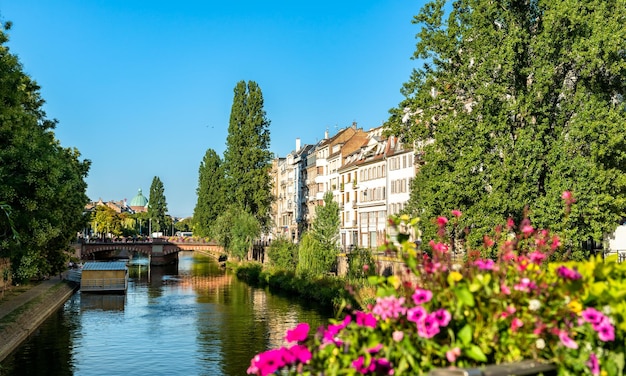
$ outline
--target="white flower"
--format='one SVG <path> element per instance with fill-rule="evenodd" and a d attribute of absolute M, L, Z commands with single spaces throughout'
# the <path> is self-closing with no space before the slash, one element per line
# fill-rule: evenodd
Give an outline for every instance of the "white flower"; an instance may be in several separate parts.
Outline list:
<path fill-rule="evenodd" d="M 529 302 L 529 309 L 530 311 L 534 311 L 538 310 L 541 306 L 541 304 L 539 300 L 535 299 L 531 299 Z"/>
<path fill-rule="evenodd" d="M 565 296 L 564 299 L 565 304 L 569 304 L 571 300 L 569 296 Z"/>
<path fill-rule="evenodd" d="M 545 346 L 546 344 L 544 339 L 540 338 L 536 340 L 536 346 L 538 349 L 542 349 L 546 347 Z"/>
<path fill-rule="evenodd" d="M 609 305 L 605 305 L 607 306 L 604 306 L 602 310 L 604 314 L 608 316 L 609 314 L 610 316 L 611 311 L 611 307 Z"/>

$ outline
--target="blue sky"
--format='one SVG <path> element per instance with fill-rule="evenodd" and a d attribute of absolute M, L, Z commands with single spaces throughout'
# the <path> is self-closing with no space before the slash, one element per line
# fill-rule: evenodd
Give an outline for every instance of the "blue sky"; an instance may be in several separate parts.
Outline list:
<path fill-rule="evenodd" d="M 418 26 L 410 24 L 412 17 L 420 11 L 423 1 L 394 0 L 388 1 L 232 1 L 88 0 L 0 0 L 0 20 L 13 22 L 8 47 L 19 57 L 25 72 L 39 83 L 48 117 L 59 120 L 55 133 L 63 146 L 77 148 L 92 164 L 88 178 L 87 194 L 93 200 L 131 200 L 140 187 L 147 197 L 153 177 L 158 176 L 163 182 L 170 215 L 191 216 L 196 203 L 198 168 L 206 150 L 210 148 L 223 156 L 234 87 L 239 80 L 255 80 L 263 91 L 267 116 L 270 121 L 271 151 L 282 157 L 295 148 L 296 137 L 304 144 L 317 142 L 327 129 L 331 135 L 355 121 L 366 130 L 379 126 L 388 118 L 388 111 L 403 99 L 399 89 L 419 63 L 412 59 Z"/>

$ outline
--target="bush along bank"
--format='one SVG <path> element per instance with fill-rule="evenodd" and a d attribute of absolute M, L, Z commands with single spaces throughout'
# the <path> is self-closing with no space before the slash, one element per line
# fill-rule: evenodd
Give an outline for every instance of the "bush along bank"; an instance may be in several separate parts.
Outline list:
<path fill-rule="evenodd" d="M 331 275 L 315 277 L 310 277 L 298 275 L 294 272 L 278 268 L 264 268 L 259 262 L 248 262 L 233 266 L 236 276 L 241 280 L 253 286 L 260 287 L 268 287 L 270 291 L 297 297 L 310 302 L 315 302 L 323 309 L 339 311 L 343 304 L 354 305 L 358 306 L 360 304 L 347 292 L 352 289 L 347 287 L 347 283 L 345 279 Z"/>

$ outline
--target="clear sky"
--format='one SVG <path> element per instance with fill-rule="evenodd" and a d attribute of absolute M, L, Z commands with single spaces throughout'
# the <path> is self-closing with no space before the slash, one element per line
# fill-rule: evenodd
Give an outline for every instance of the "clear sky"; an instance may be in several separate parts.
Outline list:
<path fill-rule="evenodd" d="M 13 22 L 8 47 L 19 57 L 24 69 L 40 86 L 48 117 L 60 121 L 54 133 L 64 147 L 77 147 L 84 158 L 91 160 L 87 194 L 93 200 L 132 200 L 140 187 L 147 197 L 153 177 L 158 176 L 164 185 L 169 214 L 180 217 L 191 216 L 195 207 L 199 165 L 208 148 L 223 156 L 234 87 L 239 80 L 255 80 L 263 92 L 267 117 L 270 121 L 271 149 L 277 156 L 284 156 L 295 148 L 295 139 L 300 137 L 302 144 L 312 144 L 323 138 L 326 129 L 331 135 L 355 121 L 365 130 L 379 126 L 389 117 L 388 111 L 403 99 L 400 89 L 418 63 L 412 57 L 419 28 L 410 22 L 423 5 L 423 1 L 396 0 L 234 1 L 94 0 L 0 0 L 0 20 Z"/>

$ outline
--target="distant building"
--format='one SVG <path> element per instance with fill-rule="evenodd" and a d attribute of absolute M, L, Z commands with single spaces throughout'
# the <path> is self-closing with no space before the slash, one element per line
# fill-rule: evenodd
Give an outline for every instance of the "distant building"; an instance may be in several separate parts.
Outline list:
<path fill-rule="evenodd" d="M 142 194 L 142 190 L 141 187 L 138 191 L 137 195 L 130 201 L 130 208 L 135 212 L 145 212 L 147 211 L 148 199 Z"/>

